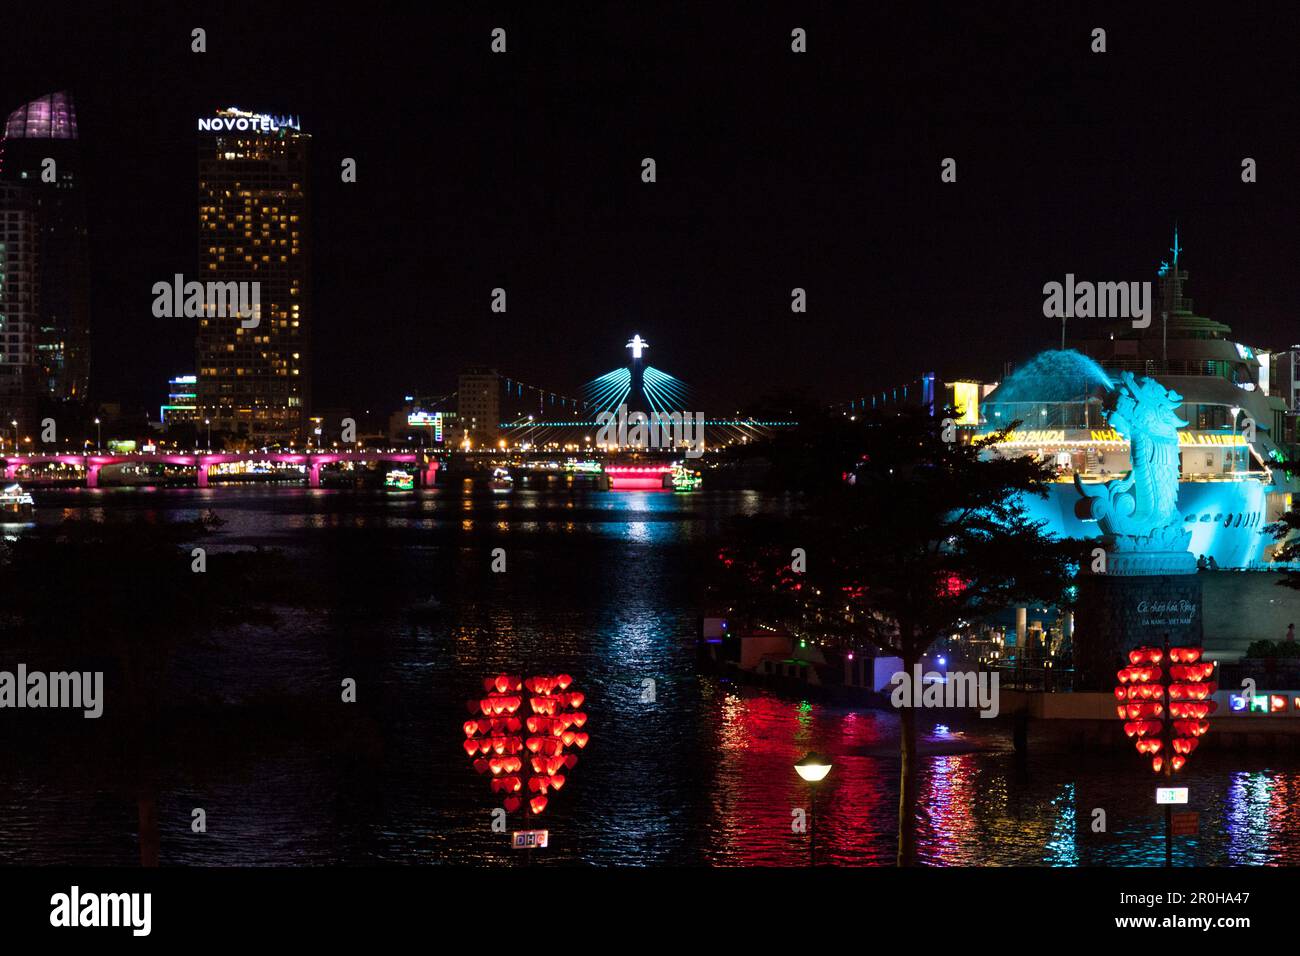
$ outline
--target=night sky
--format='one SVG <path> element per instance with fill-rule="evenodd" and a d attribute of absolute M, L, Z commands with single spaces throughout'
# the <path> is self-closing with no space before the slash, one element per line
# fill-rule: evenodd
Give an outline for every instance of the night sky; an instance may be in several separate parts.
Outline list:
<path fill-rule="evenodd" d="M 846 400 L 929 371 L 988 379 L 1058 339 L 1059 323 L 1042 317 L 1042 283 L 1056 279 L 1152 280 L 1178 220 L 1196 309 L 1231 325 L 1239 339 L 1268 348 L 1297 342 L 1298 204 L 1296 11 L 1245 12 L 1226 6 L 1217 20 L 1176 7 L 1162 13 L 1047 12 L 1043 4 L 912 15 L 906 20 L 878 5 L 553 4 L 553 11 L 484 4 L 359 4 L 351 16 L 318 5 L 262 4 L 8 4 L 0 15 L 0 113 L 54 89 L 74 92 L 86 162 L 92 230 L 93 395 L 157 406 L 169 375 L 193 370 L 193 320 L 153 318 L 151 284 L 196 271 L 196 120 L 223 106 L 299 115 L 313 140 L 315 406 L 392 408 L 410 391 L 449 392 L 462 365 L 489 362 L 510 376 L 566 393 L 622 362 L 633 331 L 650 340 L 649 361 L 696 386 L 704 410 L 729 410 L 775 389 L 806 388 L 825 400 Z M 658 162 L 658 183 L 642 184 L 639 163 L 648 155 Z M 507 288 L 508 314 L 488 311 L 493 286 Z M 358 183 L 340 183 L 341 158 L 358 159 Z M 1107 54 L 1089 52 L 1091 28 L 1107 28 Z M 809 313 L 790 313 L 792 287 L 807 289 Z M 505 27 L 510 52 L 492 55 L 489 32 Z M 958 183 L 940 183 L 940 160 L 957 158 Z M 192 27 L 207 29 L 208 53 L 189 52 Z M 807 29 L 809 53 L 790 52 L 790 30 Z M 1259 183 L 1240 182 L 1244 156 L 1257 159 Z"/>

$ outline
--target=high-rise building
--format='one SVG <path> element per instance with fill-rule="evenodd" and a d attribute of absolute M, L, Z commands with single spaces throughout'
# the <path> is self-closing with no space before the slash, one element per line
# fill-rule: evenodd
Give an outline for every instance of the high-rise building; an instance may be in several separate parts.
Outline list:
<path fill-rule="evenodd" d="M 34 343 L 39 321 L 41 288 L 39 266 L 40 233 L 36 199 L 32 190 L 23 185 L 0 181 L 0 431 L 12 442 L 31 432 L 36 422 Z"/>
<path fill-rule="evenodd" d="M 500 438 L 501 378 L 495 369 L 483 367 L 472 367 L 463 370 L 459 377 L 456 440 L 459 445 L 468 444 L 472 449 L 494 446 Z"/>
<path fill-rule="evenodd" d="M 47 93 L 8 114 L 0 144 L 0 178 L 26 187 L 34 198 L 39 226 L 39 313 L 32 328 L 34 368 L 29 386 L 53 411 L 66 403 L 86 401 L 90 369 L 90 338 L 87 215 L 75 106 L 68 92 Z"/>
<path fill-rule="evenodd" d="M 252 320 L 217 306 L 226 297 L 209 295 L 197 336 L 197 403 L 201 416 L 211 419 L 213 430 L 246 436 L 258 444 L 286 444 L 304 439 L 310 399 L 310 339 L 308 162 L 310 138 L 295 118 L 255 114 L 231 107 L 199 120 L 199 283 L 245 283 L 257 292 L 258 309 Z"/>
<path fill-rule="evenodd" d="M 1288 348 L 1276 351 L 1270 355 L 1270 395 L 1279 398 L 1286 406 L 1284 417 L 1283 431 L 1286 441 L 1290 444 L 1300 444 L 1300 391 L 1300 345 L 1293 345 Z"/>

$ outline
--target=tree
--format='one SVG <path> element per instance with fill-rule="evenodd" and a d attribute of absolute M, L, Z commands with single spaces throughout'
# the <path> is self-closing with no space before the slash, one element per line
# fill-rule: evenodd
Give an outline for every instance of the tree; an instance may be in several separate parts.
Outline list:
<path fill-rule="evenodd" d="M 1278 543 L 1274 553 L 1274 561 L 1293 564 L 1300 563 L 1300 504 L 1280 516 L 1279 521 L 1266 527 L 1265 530 L 1271 532 Z M 1287 570 L 1277 584 L 1300 590 L 1300 572 Z M 1286 477 L 1290 477 L 1289 469 Z"/>
<path fill-rule="evenodd" d="M 1005 458 L 986 452 L 997 436 L 969 443 L 947 441 L 938 421 L 916 410 L 870 417 L 859 421 L 824 414 L 801 425 L 783 444 L 800 455 L 787 474 L 806 495 L 806 510 L 786 528 L 785 568 L 771 568 L 772 552 L 754 547 L 752 531 L 739 531 L 728 557 L 732 571 L 761 586 L 765 573 L 773 579 L 768 589 L 792 616 L 822 632 L 873 645 L 887 655 L 898 656 L 909 674 L 936 638 L 1015 603 L 1061 598 L 1078 546 L 1055 540 L 1026 515 L 1019 498 L 1026 494 L 1046 495 L 1046 485 L 1056 477 L 1050 464 L 1028 457 Z M 916 761 L 914 710 L 902 710 L 898 865 L 909 865 L 915 861 Z M 808 572 L 792 582 L 789 555 L 792 546 L 805 548 Z"/>

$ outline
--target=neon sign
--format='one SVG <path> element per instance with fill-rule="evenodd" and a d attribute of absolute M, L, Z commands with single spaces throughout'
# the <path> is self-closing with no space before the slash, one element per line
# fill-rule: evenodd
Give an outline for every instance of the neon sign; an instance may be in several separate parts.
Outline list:
<path fill-rule="evenodd" d="M 443 441 L 443 412 L 431 413 L 424 411 L 415 411 L 408 414 L 407 418 L 408 426 L 415 427 L 433 427 L 435 441 L 439 442 Z"/>
<path fill-rule="evenodd" d="M 199 118 L 198 123 L 198 131 L 223 132 L 275 133 L 283 129 L 301 130 L 299 118 L 288 116 L 273 116 L 269 114 L 256 114 L 233 108 L 220 111 L 216 117 Z"/>

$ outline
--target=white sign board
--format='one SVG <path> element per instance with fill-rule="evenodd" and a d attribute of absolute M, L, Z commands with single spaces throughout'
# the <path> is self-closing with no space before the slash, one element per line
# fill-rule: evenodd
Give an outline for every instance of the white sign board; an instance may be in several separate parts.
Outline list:
<path fill-rule="evenodd" d="M 1188 804 L 1188 788 L 1156 788 L 1156 802 L 1159 805 L 1170 804 Z"/>
<path fill-rule="evenodd" d="M 549 830 L 529 830 L 527 831 L 514 831 L 512 835 L 512 848 L 544 848 L 548 846 Z"/>

